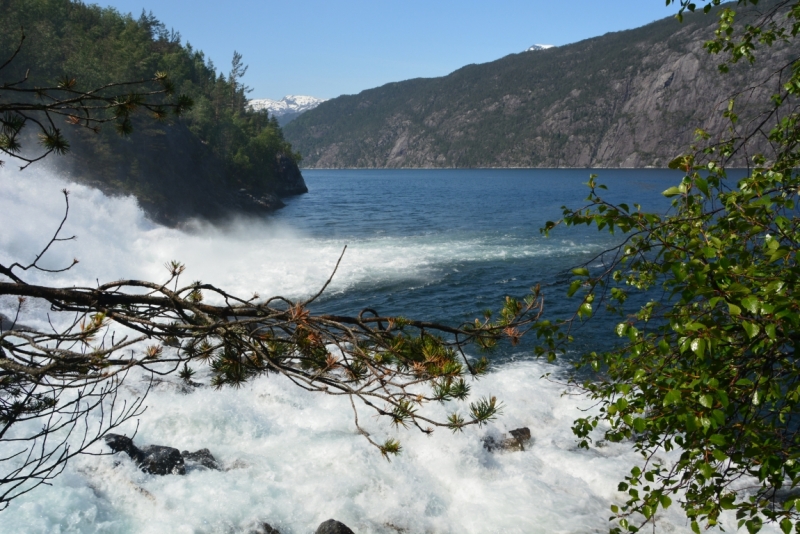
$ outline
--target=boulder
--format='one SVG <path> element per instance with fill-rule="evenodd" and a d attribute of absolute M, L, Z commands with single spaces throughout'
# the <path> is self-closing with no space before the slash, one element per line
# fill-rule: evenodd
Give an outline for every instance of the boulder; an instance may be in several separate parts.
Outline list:
<path fill-rule="evenodd" d="M 293 158 L 281 153 L 276 156 L 276 165 L 278 172 L 279 180 L 275 187 L 275 193 L 279 196 L 287 196 L 303 194 L 309 191 L 296 162 Z"/>
<path fill-rule="evenodd" d="M 148 473 L 160 475 L 173 474 L 185 474 L 185 467 L 183 457 L 178 449 L 171 447 L 156 445 L 151 445 L 141 448 L 136 447 L 130 438 L 115 434 L 107 434 L 104 439 L 113 452 L 124 452 L 130 456 L 141 470 Z"/>
<path fill-rule="evenodd" d="M 281 534 L 279 530 L 276 529 L 266 522 L 259 522 L 256 526 L 248 531 L 248 534 Z"/>
<path fill-rule="evenodd" d="M 354 534 L 354 532 L 348 527 L 342 523 L 333 519 L 330 519 L 322 523 L 321 523 L 315 532 L 315 534 Z"/>
<path fill-rule="evenodd" d="M 207 448 L 204 448 L 194 452 L 182 451 L 181 454 L 187 467 L 192 467 L 201 466 L 209 469 L 220 470 L 220 466 L 214 457 Z"/>
<path fill-rule="evenodd" d="M 489 452 L 493 452 L 497 450 L 504 451 L 524 451 L 526 443 L 530 442 L 531 438 L 531 432 L 527 426 L 509 431 L 510 437 L 505 435 L 499 438 L 492 436 L 488 436 L 483 439 L 483 445 Z"/>

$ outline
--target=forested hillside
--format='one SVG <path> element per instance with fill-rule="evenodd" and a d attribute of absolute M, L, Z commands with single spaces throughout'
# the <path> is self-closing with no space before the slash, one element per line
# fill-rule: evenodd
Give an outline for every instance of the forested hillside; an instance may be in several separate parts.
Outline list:
<path fill-rule="evenodd" d="M 713 132 L 723 129 L 721 113 L 734 91 L 765 81 L 799 52 L 782 45 L 762 50 L 754 67 L 742 61 L 724 76 L 716 68 L 722 59 L 707 54 L 701 45 L 712 37 L 718 17 L 712 14 L 688 14 L 682 24 L 671 17 L 634 30 L 612 33 L 558 48 L 514 54 L 490 63 L 466 66 L 442 78 L 408 80 L 333 99 L 302 115 L 286 126 L 286 136 L 303 155 L 305 167 L 628 167 L 663 166 L 695 140 L 695 128 L 702 127 Z M 766 103 L 779 78 L 773 78 L 768 86 L 762 85 L 740 96 L 736 108 L 743 122 L 758 114 L 758 103 Z M 761 1 L 759 10 L 776 2 Z"/>
<path fill-rule="evenodd" d="M 174 85 L 176 94 L 185 94 L 193 100 L 193 107 L 179 118 L 160 120 L 140 115 L 134 120 L 132 134 L 120 136 L 111 126 L 97 132 L 66 123 L 57 125 L 71 143 L 69 156 L 50 162 L 67 168 L 74 180 L 98 187 L 109 193 L 135 194 L 148 213 L 160 222 L 175 223 L 188 216 L 220 217 L 232 210 L 272 210 L 282 205 L 278 196 L 305 192 L 305 185 L 297 167 L 298 158 L 273 117 L 246 109 L 246 88 L 240 80 L 246 68 L 240 55 L 235 53 L 228 73 L 222 73 L 199 51 L 181 42 L 180 34 L 168 29 L 151 14 L 142 13 L 139 18 L 71 0 L 0 0 L 0 64 L 11 56 L 25 34 L 20 52 L 2 72 L 1 85 L 27 78 L 26 86 L 52 86 L 57 83 L 72 83 L 83 92 L 108 83 L 152 78 L 158 72 L 166 73 Z"/>

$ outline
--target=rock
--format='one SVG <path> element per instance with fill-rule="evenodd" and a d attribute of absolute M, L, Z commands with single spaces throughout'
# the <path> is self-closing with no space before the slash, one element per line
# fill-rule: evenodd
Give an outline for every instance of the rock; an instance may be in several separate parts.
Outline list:
<path fill-rule="evenodd" d="M 281 534 L 279 530 L 276 529 L 266 522 L 259 522 L 259 524 L 249 530 L 248 529 L 248 534 Z"/>
<path fill-rule="evenodd" d="M 253 212 L 268 212 L 278 210 L 286 205 L 275 195 L 265 192 L 254 192 L 244 189 L 240 189 L 237 193 L 235 203 L 239 210 Z"/>
<path fill-rule="evenodd" d="M 522 443 L 526 442 L 531 440 L 531 433 L 528 427 L 523 427 L 518 429 L 512 430 L 509 432 L 513 438 Z"/>
<path fill-rule="evenodd" d="M 330 519 L 322 523 L 321 523 L 315 532 L 315 534 L 355 534 L 352 530 L 342 523 L 333 519 Z"/>
<path fill-rule="evenodd" d="M 130 438 L 115 434 L 107 434 L 104 439 L 113 452 L 124 452 L 130 456 L 141 470 L 148 473 L 160 475 L 173 474 L 185 474 L 185 467 L 183 457 L 178 449 L 171 447 L 156 445 L 151 445 L 141 448 L 136 447 Z"/>
<path fill-rule="evenodd" d="M 145 377 L 142 382 L 149 383 L 151 389 L 155 391 L 167 391 L 184 394 L 191 394 L 198 388 L 204 387 L 204 384 L 188 380 L 169 380 L 156 377 Z"/>
<path fill-rule="evenodd" d="M 303 194 L 309 192 L 297 164 L 293 159 L 285 154 L 278 154 L 276 157 L 276 163 L 280 180 L 275 189 L 276 194 L 280 196 L 287 196 Z"/>
<path fill-rule="evenodd" d="M 497 450 L 506 451 L 525 451 L 525 444 L 531 440 L 531 432 L 526 426 L 521 428 L 509 431 L 510 437 L 503 437 L 499 438 L 492 436 L 488 436 L 483 439 L 483 445 L 489 452 L 493 452 Z"/>
<path fill-rule="evenodd" d="M 236 459 L 235 461 L 224 469 L 224 471 L 227 471 L 239 469 L 244 469 L 250 467 L 250 464 L 240 459 Z"/>
<path fill-rule="evenodd" d="M 203 466 L 209 469 L 220 470 L 220 466 L 214 457 L 207 448 L 204 448 L 194 452 L 182 451 L 181 454 L 187 467 Z"/>

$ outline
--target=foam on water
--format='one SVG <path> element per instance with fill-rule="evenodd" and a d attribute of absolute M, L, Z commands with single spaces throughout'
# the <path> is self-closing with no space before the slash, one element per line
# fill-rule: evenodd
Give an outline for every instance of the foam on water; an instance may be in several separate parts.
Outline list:
<path fill-rule="evenodd" d="M 404 279 L 429 281 L 443 267 L 465 261 L 499 260 L 553 255 L 569 250 L 590 250 L 590 246 L 555 240 L 549 243 L 520 243 L 509 237 L 466 236 L 457 241 L 438 236 L 376 237 L 356 239 L 310 237 L 279 221 L 259 219 L 241 219 L 230 221 L 221 228 L 194 221 L 184 231 L 157 226 L 146 219 L 132 197 L 108 199 L 97 190 L 61 181 L 39 167 L 20 173 L 8 170 L 0 172 L 0 195 L 3 199 L 3 209 L 0 213 L 0 262 L 32 261 L 57 227 L 64 213 L 63 188 L 70 189 L 70 214 L 61 236 L 77 235 L 77 240 L 54 245 L 44 258 L 43 266 L 56 269 L 69 265 L 74 257 L 81 262 L 67 273 L 57 275 L 26 272 L 26 280 L 58 285 L 91 284 L 129 278 L 159 280 L 166 278 L 165 262 L 177 259 L 187 265 L 185 278 L 214 284 L 233 293 L 270 295 L 279 294 L 289 298 L 298 298 L 314 293 L 328 278 L 344 246 L 349 246 L 328 293 L 339 293 L 359 284 Z"/>
<path fill-rule="evenodd" d="M 361 423 L 378 440 L 395 435 L 405 448 L 403 454 L 389 463 L 356 431 L 347 399 L 304 392 L 279 376 L 262 377 L 237 390 L 201 388 L 187 394 L 170 382 L 157 384 L 146 398 L 147 410 L 139 419 L 137 444 L 161 444 L 189 450 L 208 448 L 227 469 L 223 471 L 193 470 L 185 476 L 155 476 L 142 473 L 124 456 L 82 456 L 52 483 L 18 499 L 0 515 L 0 533 L 240 533 L 264 520 L 286 533 L 311 533 L 321 521 L 334 517 L 361 533 L 580 533 L 608 531 L 609 504 L 625 501 L 615 485 L 638 458 L 624 442 L 586 451 L 578 449 L 569 425 L 589 403 L 578 396 L 562 395 L 564 387 L 539 377 L 560 368 L 520 357 L 522 361 L 504 365 L 474 384 L 475 396 L 497 395 L 506 405 L 501 419 L 484 429 L 472 428 L 455 435 L 440 429 L 430 436 L 394 429 L 361 410 Z M 47 261 L 50 267 L 63 267 L 76 255 L 82 262 L 67 274 L 25 273 L 28 281 L 56 285 L 88 284 L 122 278 L 163 279 L 165 261 L 179 259 L 189 265 L 188 278 L 211 282 L 234 292 L 258 292 L 296 297 L 311 294 L 325 281 L 344 243 L 335 239 L 312 238 L 275 221 L 237 221 L 220 230 L 198 224 L 189 231 L 161 228 L 145 220 L 132 198 L 110 198 L 81 186 L 71 185 L 71 214 L 64 234 L 78 234 L 78 241 L 57 244 Z M 567 242 L 539 245 L 513 244 L 475 236 L 456 242 L 418 237 L 386 237 L 352 241 L 332 290 L 342 292 L 355 285 L 398 279 L 423 281 L 439 273 L 443 265 L 506 255 L 544 255 L 586 246 Z M 66 184 L 36 168 L 21 174 L 0 170 L 0 262 L 30 261 L 57 225 L 64 210 L 59 191 Z M 525 452 L 493 453 L 485 451 L 480 438 L 523 426 L 530 427 L 534 442 Z M 675 505 L 659 521 L 659 532 L 687 532 L 688 525 Z M 143 374 L 129 376 L 122 394 L 133 400 L 147 389 Z M 36 309 L 28 309 L 26 320 L 43 319 Z M 120 430 L 132 435 L 137 426 L 132 422 Z M 726 525 L 734 528 L 734 519 L 726 516 Z"/>

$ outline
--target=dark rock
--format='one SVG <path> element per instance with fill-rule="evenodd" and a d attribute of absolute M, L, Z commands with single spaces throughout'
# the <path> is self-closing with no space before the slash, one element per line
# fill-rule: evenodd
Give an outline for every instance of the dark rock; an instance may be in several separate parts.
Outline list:
<path fill-rule="evenodd" d="M 249 530 L 247 534 L 281 534 L 279 530 L 276 529 L 266 522 L 260 522 L 259 524 Z"/>
<path fill-rule="evenodd" d="M 191 394 L 198 388 L 206 387 L 204 384 L 188 380 L 168 380 L 155 377 L 143 377 L 143 382 L 148 383 L 151 389 L 157 391 L 166 391 L 184 394 Z"/>
<path fill-rule="evenodd" d="M 249 191 L 241 188 L 238 192 L 234 203 L 240 211 L 253 212 L 268 212 L 278 210 L 286 205 L 275 195 L 268 193 L 258 193 Z"/>
<path fill-rule="evenodd" d="M 140 464 L 140 468 L 148 473 L 161 475 L 172 474 L 185 474 L 185 467 L 184 462 L 179 450 L 172 447 L 155 445 L 151 445 L 141 449 L 145 456 Z"/>
<path fill-rule="evenodd" d="M 220 470 L 220 466 L 214 457 L 207 448 L 204 448 L 194 452 L 182 451 L 181 454 L 185 463 L 189 467 L 201 466 L 215 470 Z"/>
<path fill-rule="evenodd" d="M 529 441 L 531 438 L 531 433 L 528 427 L 525 427 L 513 430 L 509 432 L 513 438 L 517 440 L 521 443 Z"/>
<path fill-rule="evenodd" d="M 319 526 L 315 532 L 315 534 L 355 534 L 352 530 L 342 523 L 333 519 L 329 519 L 321 524 Z"/>
<path fill-rule="evenodd" d="M 160 475 L 173 474 L 185 474 L 185 469 L 183 457 L 178 449 L 171 447 L 156 445 L 151 445 L 141 448 L 136 447 L 130 438 L 115 434 L 107 434 L 104 439 L 113 452 L 124 452 L 130 456 L 141 470 L 148 473 Z"/>
<path fill-rule="evenodd" d="M 507 451 L 524 451 L 526 443 L 530 442 L 531 438 L 531 431 L 526 427 L 512 430 L 509 433 L 511 437 L 502 437 L 488 436 L 483 439 L 483 445 L 490 453 L 496 450 Z"/>
<path fill-rule="evenodd" d="M 309 192 L 298 166 L 294 159 L 284 154 L 278 154 L 276 157 L 276 162 L 280 179 L 279 183 L 276 184 L 275 189 L 276 194 L 280 196 L 287 196 L 303 194 Z"/>

